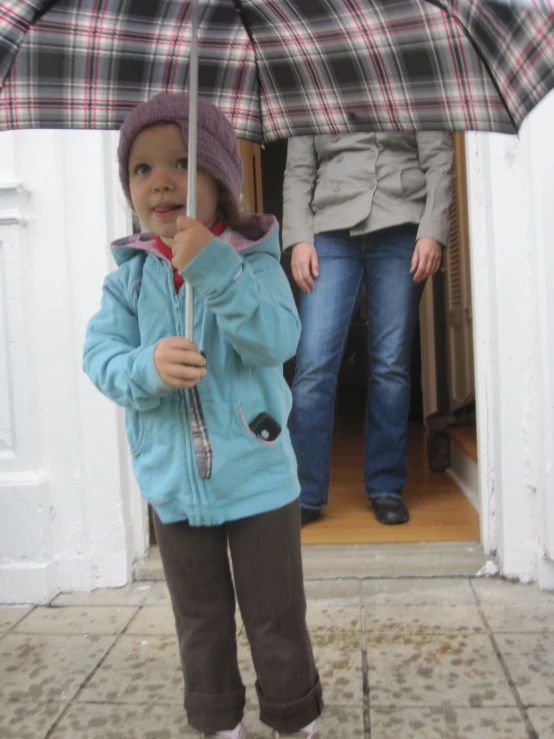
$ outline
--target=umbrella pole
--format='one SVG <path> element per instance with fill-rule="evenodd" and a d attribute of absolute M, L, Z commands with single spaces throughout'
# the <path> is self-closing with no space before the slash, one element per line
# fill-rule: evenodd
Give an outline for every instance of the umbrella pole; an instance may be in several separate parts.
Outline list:
<path fill-rule="evenodd" d="M 192 218 L 196 218 L 196 184 L 197 140 L 198 78 L 198 0 L 191 0 L 191 48 L 189 68 L 189 97 L 190 101 L 189 118 L 188 159 L 188 182 L 187 215 Z M 185 337 L 194 340 L 194 315 L 193 288 L 187 283 L 185 287 L 186 291 Z"/>

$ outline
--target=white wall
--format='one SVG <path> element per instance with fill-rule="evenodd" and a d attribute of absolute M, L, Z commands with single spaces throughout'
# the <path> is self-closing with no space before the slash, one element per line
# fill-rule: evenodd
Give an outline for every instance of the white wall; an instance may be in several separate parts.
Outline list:
<path fill-rule="evenodd" d="M 467 134 L 468 187 L 469 191 L 478 419 L 478 432 L 483 544 L 488 552 L 497 552 L 504 576 L 539 582 L 543 588 L 554 588 L 553 434 L 554 428 L 554 210 L 554 95 L 550 95 L 527 119 L 519 137 L 484 134 Z"/>
<path fill-rule="evenodd" d="M 0 134 L 0 602 L 46 602 L 59 592 L 122 585 L 130 579 L 133 560 L 146 549 L 146 514 L 131 473 L 124 437 L 121 412 L 98 393 L 81 370 L 81 352 L 86 322 L 99 304 L 102 280 L 109 267 L 108 241 L 129 231 L 129 215 L 114 189 L 116 181 L 115 134 L 95 132 L 24 131 Z"/>

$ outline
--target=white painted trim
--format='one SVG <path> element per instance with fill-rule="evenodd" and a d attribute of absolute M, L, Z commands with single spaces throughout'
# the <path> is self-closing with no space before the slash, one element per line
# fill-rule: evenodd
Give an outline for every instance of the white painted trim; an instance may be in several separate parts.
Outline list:
<path fill-rule="evenodd" d="M 29 192 L 25 188 L 21 182 L 6 180 L 0 180 L 0 225 L 4 226 L 11 225 L 19 225 L 24 226 L 28 225 L 28 219 L 24 214 L 21 205 L 29 196 Z"/>
<path fill-rule="evenodd" d="M 554 562 L 554 209 L 553 205 L 554 183 L 554 147 L 552 143 L 552 134 L 554 127 L 554 95 L 551 94 L 541 105 L 540 115 L 532 115 L 529 121 L 530 158 L 533 175 L 532 194 L 534 209 L 534 227 L 536 235 L 536 251 L 538 282 L 539 341 L 542 350 L 541 354 L 540 423 L 542 471 L 543 475 L 542 503 L 544 512 L 541 522 L 545 556 Z M 541 559 L 541 572 L 545 571 L 547 564 Z M 550 142 L 546 147 L 543 142 Z"/>
<path fill-rule="evenodd" d="M 459 487 L 478 513 L 480 512 L 479 476 L 478 465 L 451 437 L 450 441 L 451 461 L 451 467 L 446 471 L 449 475 Z"/>
<path fill-rule="evenodd" d="M 24 218 L 17 212 L 4 212 L 0 217 L 0 225 L 21 225 L 25 226 L 28 225 L 28 221 Z"/>
<path fill-rule="evenodd" d="M 551 556 L 554 537 L 553 467 L 554 383 L 551 370 L 554 358 L 554 260 L 553 256 L 554 230 L 551 201 L 554 184 L 554 140 L 551 134 L 554 120 L 554 98 L 552 94 L 527 118 L 519 137 L 488 134 L 466 134 L 474 309 L 474 333 L 482 535 L 485 552 L 498 554 L 502 574 L 525 582 L 537 580 L 545 553 Z"/>
<path fill-rule="evenodd" d="M 552 560 L 542 556 L 539 560 L 538 571 L 538 584 L 541 589 L 554 591 L 554 563 Z"/>
<path fill-rule="evenodd" d="M 497 515 L 495 495 L 496 467 L 497 453 L 493 417 L 494 408 L 500 400 L 493 379 L 498 374 L 498 366 L 492 344 L 492 338 L 496 331 L 496 318 L 495 293 L 493 277 L 494 267 L 494 256 L 487 247 L 486 232 L 486 204 L 490 195 L 490 185 L 486 180 L 483 170 L 484 148 L 488 144 L 484 135 L 466 134 L 466 159 L 468 190 L 468 209 L 470 236 L 473 313 L 473 326 L 476 398 L 478 432 L 477 436 L 479 467 L 478 471 L 480 496 L 479 508 L 480 512 L 481 541 L 486 554 L 495 554 L 498 544 Z"/>
<path fill-rule="evenodd" d="M 22 604 L 45 605 L 49 603 L 57 591 L 57 569 L 55 563 L 51 562 L 34 563 L 30 564 L 19 562 L 0 565 L 0 573 L 1 593 L 0 604 Z"/>
<path fill-rule="evenodd" d="M 0 326 L 0 340 L 9 348 L 5 358 L 11 408 L 9 419 L 0 411 L 0 421 L 8 431 L 0 459 L 0 602 L 49 602 L 58 592 L 120 586 L 131 580 L 134 561 L 146 553 L 148 542 L 147 512 L 131 473 L 122 412 L 99 393 L 82 372 L 82 347 L 87 320 L 99 307 L 103 279 L 113 264 L 107 244 L 130 231 L 130 214 L 119 189 L 116 152 L 117 134 L 85 131 L 23 131 L 0 134 L 0 250 L 1 268 L 0 313 L 3 308 L 6 318 Z M 6 326 L 7 336 L 2 340 L 2 325 Z"/>

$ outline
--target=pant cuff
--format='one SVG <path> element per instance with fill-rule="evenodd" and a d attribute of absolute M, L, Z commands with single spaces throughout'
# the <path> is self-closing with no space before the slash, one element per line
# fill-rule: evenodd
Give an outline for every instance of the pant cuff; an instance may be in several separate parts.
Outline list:
<path fill-rule="evenodd" d="M 208 734 L 232 729 L 242 720 L 245 703 L 245 687 L 241 687 L 231 692 L 215 694 L 187 693 L 185 697 L 185 707 L 189 724 L 197 731 Z"/>
<path fill-rule="evenodd" d="M 308 694 L 297 700 L 285 703 L 271 703 L 263 697 L 258 681 L 256 687 L 260 708 L 260 721 L 281 733 L 292 733 L 298 731 L 312 722 L 320 716 L 323 708 L 322 689 L 318 676 L 315 684 Z"/>
<path fill-rule="evenodd" d="M 377 500 L 381 498 L 391 498 L 401 500 L 403 496 L 402 493 L 394 492 L 372 492 L 367 494 L 370 500 Z"/>

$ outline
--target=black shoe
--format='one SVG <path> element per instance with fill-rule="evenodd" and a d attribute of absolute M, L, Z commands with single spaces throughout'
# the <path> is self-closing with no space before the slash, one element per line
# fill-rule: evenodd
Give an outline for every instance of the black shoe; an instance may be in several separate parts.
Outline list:
<path fill-rule="evenodd" d="M 409 513 L 408 509 L 401 499 L 394 497 L 386 496 L 382 496 L 370 501 L 375 513 L 376 518 L 381 524 L 388 525 L 403 524 L 409 522 Z"/>
<path fill-rule="evenodd" d="M 302 507 L 300 508 L 301 514 L 301 526 L 304 526 L 308 524 L 316 521 L 321 518 L 321 511 L 318 509 L 314 509 Z"/>

